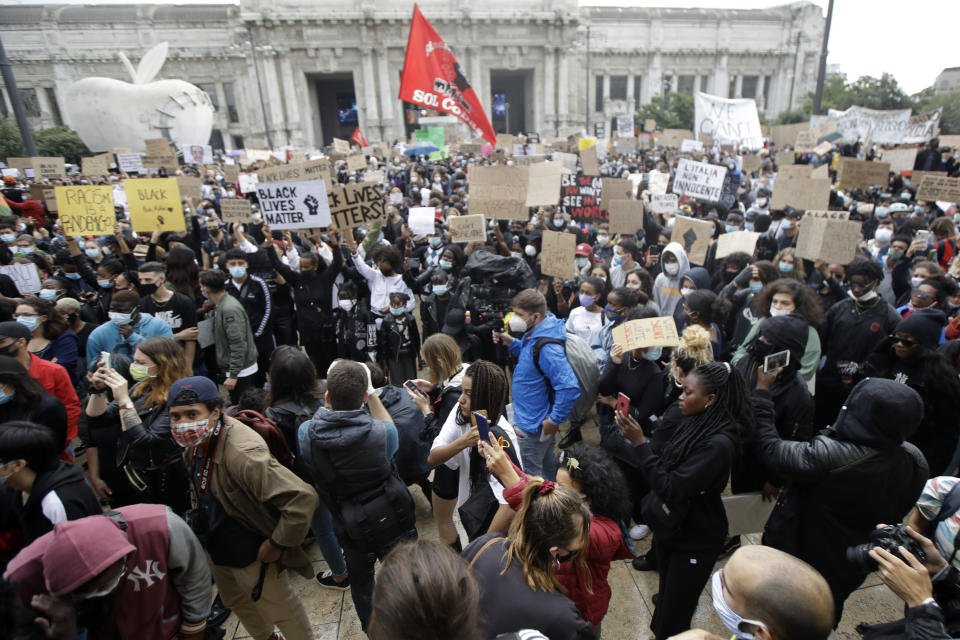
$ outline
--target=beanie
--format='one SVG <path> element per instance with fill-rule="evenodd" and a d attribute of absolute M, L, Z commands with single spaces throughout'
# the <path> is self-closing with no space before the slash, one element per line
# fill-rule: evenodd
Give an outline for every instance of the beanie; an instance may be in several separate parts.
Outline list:
<path fill-rule="evenodd" d="M 896 325 L 895 332 L 907 333 L 917 339 L 920 344 L 929 349 L 936 349 L 939 344 L 943 328 L 946 322 L 945 314 L 937 309 L 927 308 L 917 310 L 907 317 L 903 319 Z"/>

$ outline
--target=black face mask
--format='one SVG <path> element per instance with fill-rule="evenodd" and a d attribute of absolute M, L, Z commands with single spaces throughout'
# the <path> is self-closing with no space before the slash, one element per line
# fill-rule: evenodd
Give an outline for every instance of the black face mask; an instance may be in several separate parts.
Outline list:
<path fill-rule="evenodd" d="M 151 283 L 147 284 L 145 283 L 141 283 L 139 289 L 141 296 L 149 296 L 153 294 L 158 290 L 158 285 L 155 283 Z"/>
<path fill-rule="evenodd" d="M 756 359 L 761 359 L 775 351 L 776 349 L 775 345 L 770 344 L 757 339 L 749 346 L 748 350 Z"/>
<path fill-rule="evenodd" d="M 561 564 L 570 562 L 578 555 L 575 553 L 569 553 L 564 556 L 557 555 L 555 558 L 557 563 L 561 563 Z"/>
<path fill-rule="evenodd" d="M 19 352 L 19 348 L 16 341 L 5 347 L 0 348 L 0 355 L 15 358 Z"/>

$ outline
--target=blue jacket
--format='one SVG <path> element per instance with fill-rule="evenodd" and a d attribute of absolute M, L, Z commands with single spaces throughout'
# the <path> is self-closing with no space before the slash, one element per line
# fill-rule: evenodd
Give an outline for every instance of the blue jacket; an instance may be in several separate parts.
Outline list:
<path fill-rule="evenodd" d="M 101 351 L 122 353 L 126 355 L 133 356 L 136 346 L 139 342 L 148 338 L 160 336 L 173 338 L 173 333 L 168 324 L 164 321 L 146 313 L 140 313 L 140 319 L 134 326 L 133 332 L 126 340 L 121 336 L 117 325 L 113 321 L 108 321 L 93 330 L 88 338 L 87 349 L 87 363 L 93 362 L 98 359 Z"/>
<path fill-rule="evenodd" d="M 550 380 L 555 394 L 553 406 L 551 408 L 546 382 L 537 370 L 533 360 L 533 347 L 537 338 L 546 337 L 566 340 L 565 322 L 548 313 L 544 320 L 521 338 L 513 341 L 509 348 L 518 359 L 512 382 L 512 391 L 515 425 L 529 434 L 540 433 L 543 420 L 549 416 L 550 420 L 558 425 L 566 422 L 580 394 L 579 382 L 568 360 L 563 346 L 556 344 L 547 344 L 541 349 L 539 362 L 541 369 Z"/>

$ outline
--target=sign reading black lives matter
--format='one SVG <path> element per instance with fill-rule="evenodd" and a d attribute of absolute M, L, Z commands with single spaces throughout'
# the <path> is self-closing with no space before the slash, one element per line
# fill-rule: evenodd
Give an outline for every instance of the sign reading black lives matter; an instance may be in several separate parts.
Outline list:
<path fill-rule="evenodd" d="M 723 190 L 724 181 L 727 171 L 725 167 L 683 159 L 679 159 L 673 182 L 673 192 L 680 195 L 686 195 L 709 201 L 719 201 Z"/>
<path fill-rule="evenodd" d="M 602 179 L 598 176 L 591 176 L 568 174 L 562 174 L 561 179 L 560 206 L 559 211 L 570 215 L 575 221 L 583 222 L 607 221 L 609 217 L 606 211 L 601 209 L 600 205 L 602 188 Z"/>
<path fill-rule="evenodd" d="M 303 182 L 259 183 L 256 188 L 261 211 L 264 221 L 273 230 L 315 228 L 328 227 L 331 222 L 331 214 L 324 183 L 321 179 Z"/>

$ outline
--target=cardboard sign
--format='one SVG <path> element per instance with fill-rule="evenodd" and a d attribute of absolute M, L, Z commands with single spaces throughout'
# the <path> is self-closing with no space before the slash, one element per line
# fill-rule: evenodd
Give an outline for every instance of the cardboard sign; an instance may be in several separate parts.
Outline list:
<path fill-rule="evenodd" d="M 33 168 L 32 158 L 28 157 L 7 157 L 6 163 L 8 167 L 21 170 L 21 171 L 28 168 Z"/>
<path fill-rule="evenodd" d="M 672 213 L 678 209 L 679 203 L 679 197 L 675 194 L 656 194 L 650 196 L 651 209 L 653 213 L 661 214 Z"/>
<path fill-rule="evenodd" d="M 541 273 L 548 275 L 567 279 L 575 276 L 575 256 L 576 238 L 575 234 L 544 230 L 541 245 Z"/>
<path fill-rule="evenodd" d="M 656 130 L 656 121 L 653 119 L 644 119 L 644 132 L 652 132 Z"/>
<path fill-rule="evenodd" d="M 364 171 L 368 166 L 366 157 L 362 154 L 352 154 L 347 157 L 347 171 Z"/>
<path fill-rule="evenodd" d="M 938 137 L 941 149 L 946 148 L 951 148 L 953 149 L 960 148 L 960 135 L 941 135 Z"/>
<path fill-rule="evenodd" d="M 89 157 L 85 157 L 81 159 L 81 171 L 82 175 L 90 177 L 100 177 L 109 174 L 110 165 L 113 161 L 112 154 L 100 154 L 100 155 Z"/>
<path fill-rule="evenodd" d="M 650 173 L 648 176 L 648 192 L 652 195 L 662 195 L 666 193 L 670 178 L 669 174 L 663 173 Z"/>
<path fill-rule="evenodd" d="M 452 236 L 455 242 L 486 242 L 486 222 L 483 214 L 470 214 L 472 215 L 455 216 L 448 219 L 447 223 Z"/>
<path fill-rule="evenodd" d="M 143 172 L 142 156 L 138 153 L 118 153 L 116 156 L 118 168 L 123 172 L 130 174 Z"/>
<path fill-rule="evenodd" d="M 146 179 L 124 180 L 123 184 L 127 199 L 132 227 L 136 232 L 152 232 L 156 230 L 185 230 L 185 225 L 179 187 L 175 178 L 158 178 L 156 179 Z"/>
<path fill-rule="evenodd" d="M 814 132 L 807 130 L 798 133 L 794 146 L 795 152 L 804 153 L 812 152 L 817 146 L 817 140 Z"/>
<path fill-rule="evenodd" d="M 264 222 L 273 230 L 320 228 L 331 226 L 331 214 L 324 182 L 320 179 L 300 182 L 284 182 L 272 183 L 262 182 L 257 185 L 256 192 Z"/>
<path fill-rule="evenodd" d="M 527 221 L 529 217 L 526 204 L 529 167 L 495 166 L 490 167 L 470 166 L 468 174 L 470 186 L 469 212 L 475 214 L 479 213 L 491 218 Z"/>
<path fill-rule="evenodd" d="M 332 189 L 327 196 L 329 204 L 331 219 L 331 228 L 335 228 L 340 230 L 349 229 L 366 224 L 371 225 L 376 222 L 383 222 L 386 217 L 386 208 L 381 184 L 372 182 L 361 182 Z"/>
<path fill-rule="evenodd" d="M 695 137 L 693 131 L 684 129 L 666 129 L 659 135 L 658 144 L 663 147 L 680 147 L 684 139 L 694 139 Z"/>
<path fill-rule="evenodd" d="M 889 163 L 864 161 L 842 156 L 839 160 L 837 181 L 840 188 L 847 189 L 866 188 L 877 185 L 883 188 L 887 187 L 890 168 Z"/>
<path fill-rule="evenodd" d="M 529 207 L 554 205 L 558 203 L 562 175 L 567 171 L 559 162 L 543 162 L 530 165 L 528 169 L 528 181 L 525 205 Z"/>
<path fill-rule="evenodd" d="M 496 135 L 496 141 L 495 148 L 503 150 L 512 153 L 515 138 L 512 134 L 502 133 Z"/>
<path fill-rule="evenodd" d="M 251 204 L 249 200 L 242 198 L 222 198 L 220 202 L 221 215 L 223 222 L 234 223 L 245 223 L 252 220 L 251 209 Z"/>
<path fill-rule="evenodd" d="M 653 347 L 673 347 L 679 345 L 679 339 L 674 318 L 670 316 L 647 318 L 629 321 L 622 324 L 612 330 L 613 344 L 622 345 L 625 352 L 640 348 Z"/>
<path fill-rule="evenodd" d="M 643 227 L 643 220 L 644 210 L 642 201 L 632 200 L 615 200 L 610 202 L 606 206 L 609 217 L 609 225 L 611 233 L 633 234 Z"/>
<path fill-rule="evenodd" d="M 752 256 L 758 239 L 762 234 L 758 232 L 746 231 L 738 231 L 734 232 L 721 234 L 717 240 L 717 248 L 715 258 L 720 259 L 724 258 L 735 252 L 742 252 Z"/>
<path fill-rule="evenodd" d="M 918 148 L 904 148 L 902 149 L 891 149 L 883 151 L 882 161 L 890 164 L 890 171 L 898 174 L 907 171 L 912 171 L 916 160 L 916 156 L 918 152 Z"/>
<path fill-rule="evenodd" d="M 608 219 L 606 212 L 601 210 L 602 178 L 597 176 L 565 174 L 561 177 L 560 200 L 558 211 L 569 215 L 578 222 L 599 221 L 604 221 Z"/>
<path fill-rule="evenodd" d="M 54 189 L 59 211 L 59 219 L 65 236 L 85 235 L 104 236 L 113 234 L 116 221 L 113 198 L 113 190 L 111 186 L 59 186 Z"/>
<path fill-rule="evenodd" d="M 606 204 L 614 200 L 629 200 L 634 190 L 632 183 L 629 179 L 623 179 L 604 177 L 602 179 L 602 192 L 604 199 L 604 203 Z"/>
<path fill-rule="evenodd" d="M 812 171 L 810 175 L 811 179 L 829 179 L 829 164 L 824 163 Z"/>
<path fill-rule="evenodd" d="M 203 182 L 200 178 L 192 176 L 176 176 L 177 183 L 182 197 L 189 197 L 197 202 L 202 199 L 202 188 Z"/>
<path fill-rule="evenodd" d="M 231 183 L 235 184 L 239 182 L 239 166 L 235 164 L 231 165 L 224 165 L 223 170 L 224 182 Z"/>
<path fill-rule="evenodd" d="M 614 149 L 617 155 L 625 155 L 633 153 L 636 151 L 638 142 L 635 137 L 629 136 L 631 137 L 619 138 L 614 141 Z"/>
<path fill-rule="evenodd" d="M 683 247 L 691 263 L 699 265 L 704 264 L 711 239 L 711 230 L 715 229 L 714 223 L 684 216 L 677 216 L 671 235 L 671 242 L 677 242 Z"/>
<path fill-rule="evenodd" d="M 284 164 L 258 169 L 257 176 L 260 182 L 284 182 L 293 181 L 300 182 L 319 179 L 325 181 L 325 186 L 331 187 L 336 184 L 330 180 L 331 164 L 329 160 L 325 158 L 294 164 Z M 242 176 L 238 176 L 242 191 L 247 192 Z"/>
<path fill-rule="evenodd" d="M 847 264 L 856 256 L 861 234 L 861 225 L 860 221 L 839 220 L 807 214 L 802 220 L 796 247 L 796 255 L 811 260 L 820 259 L 829 264 Z"/>
<path fill-rule="evenodd" d="M 850 212 L 845 210 L 841 211 L 835 210 L 808 210 L 802 214 L 802 219 L 809 218 L 819 218 L 833 220 L 849 220 Z"/>
<path fill-rule="evenodd" d="M 803 164 L 797 165 L 785 165 L 779 165 L 777 177 L 777 183 L 782 179 L 809 179 L 812 171 L 812 166 Z"/>
<path fill-rule="evenodd" d="M 673 182 L 673 192 L 680 195 L 687 195 L 710 201 L 719 201 L 722 191 L 724 181 L 727 171 L 726 167 L 707 164 L 684 159 L 680 159 L 677 166 Z"/>
<path fill-rule="evenodd" d="M 169 141 L 164 138 L 145 139 L 145 147 L 147 155 L 166 155 L 172 153 L 172 150 L 170 146 Z"/>
<path fill-rule="evenodd" d="M 172 153 L 161 155 L 157 155 L 147 154 L 141 157 L 141 161 L 142 167 L 146 169 L 160 169 L 158 168 L 173 169 L 180 165 L 179 164 L 176 155 Z"/>
<path fill-rule="evenodd" d="M 917 194 L 917 200 L 932 201 L 941 201 L 955 203 L 960 203 L 960 178 L 954 178 L 948 177 L 944 174 L 938 175 L 924 175 L 919 184 Z"/>
<path fill-rule="evenodd" d="M 385 173 L 379 170 L 375 170 L 371 171 L 369 170 L 364 172 L 361 182 L 366 182 L 383 183 L 386 179 Z"/>
<path fill-rule="evenodd" d="M 578 158 L 576 154 L 559 152 L 554 152 L 552 156 L 554 161 L 558 162 L 566 169 L 572 172 L 576 172 L 578 164 L 577 162 Z"/>
<path fill-rule="evenodd" d="M 54 188 L 48 185 L 38 184 L 30 184 L 30 198 L 36 200 L 44 202 L 48 211 L 57 213 L 58 209 Z"/>
<path fill-rule="evenodd" d="M 820 156 L 824 156 L 832 150 L 834 146 L 831 142 L 825 141 L 820 143 L 814 148 L 813 153 Z"/>
<path fill-rule="evenodd" d="M 0 272 L 10 277 L 21 294 L 32 293 L 38 293 L 42 288 L 38 270 L 35 264 L 31 263 L 19 264 L 21 263 L 8 264 L 0 267 Z"/>
<path fill-rule="evenodd" d="M 729 209 L 733 207 L 736 203 L 739 192 L 739 179 L 730 172 L 725 176 L 720 198 L 718 202 Z"/>
<path fill-rule="evenodd" d="M 31 157 L 31 167 L 34 173 L 34 179 L 39 180 L 51 180 L 63 177 L 65 174 L 65 167 L 64 158 L 60 157 Z"/>
<path fill-rule="evenodd" d="M 829 178 L 823 179 L 787 179 L 777 178 L 770 205 L 770 209 L 782 209 L 789 206 L 802 210 L 815 209 L 826 209 L 829 203 L 831 184 Z"/>
<path fill-rule="evenodd" d="M 600 174 L 599 164 L 596 151 L 596 146 L 593 145 L 580 151 L 581 163 L 584 175 L 588 175 L 595 176 Z"/>
<path fill-rule="evenodd" d="M 332 140 L 332 147 L 335 152 L 346 154 L 350 154 L 350 145 L 349 141 L 341 139 L 334 137 Z"/>
<path fill-rule="evenodd" d="M 783 125 L 775 125 L 770 128 L 770 137 L 777 147 L 782 147 L 794 144 L 799 134 L 810 129 L 809 123 L 805 122 Z"/>

